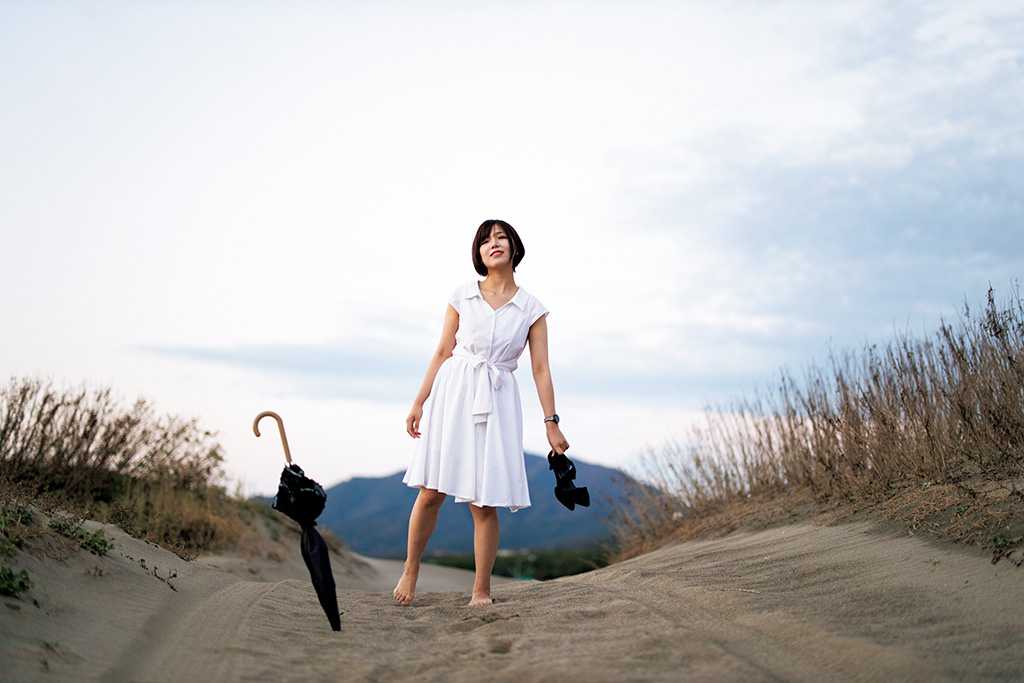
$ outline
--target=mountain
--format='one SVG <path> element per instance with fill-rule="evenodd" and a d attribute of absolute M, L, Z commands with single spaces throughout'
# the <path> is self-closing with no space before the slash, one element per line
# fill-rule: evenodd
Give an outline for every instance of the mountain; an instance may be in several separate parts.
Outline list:
<path fill-rule="evenodd" d="M 611 536 L 606 524 L 613 505 L 620 504 L 624 496 L 621 481 L 626 476 L 616 470 L 572 459 L 577 469 L 576 485 L 588 487 L 592 506 L 571 511 L 559 504 L 553 493 L 555 480 L 545 457 L 527 454 L 525 460 L 532 507 L 512 513 L 499 508 L 500 548 L 514 550 L 537 550 L 591 547 Z M 390 476 L 375 478 L 354 478 L 328 489 L 326 506 L 318 521 L 320 527 L 338 534 L 350 549 L 367 556 L 405 558 L 409 515 L 418 491 L 402 484 L 403 471 Z M 473 524 L 468 504 L 458 504 L 451 498 L 442 505 L 435 531 L 425 554 L 468 553 L 473 550 Z"/>

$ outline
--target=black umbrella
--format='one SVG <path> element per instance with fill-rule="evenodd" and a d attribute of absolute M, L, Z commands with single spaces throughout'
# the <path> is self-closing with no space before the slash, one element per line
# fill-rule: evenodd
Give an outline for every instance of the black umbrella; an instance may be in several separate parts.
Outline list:
<path fill-rule="evenodd" d="M 576 476 L 576 467 L 564 454 L 552 451 L 548 453 L 549 469 L 553 470 L 556 478 L 556 485 L 554 490 L 557 500 L 570 510 L 574 510 L 576 505 L 589 507 L 590 503 L 589 493 L 586 487 L 577 488 L 573 482 Z"/>
<path fill-rule="evenodd" d="M 281 417 L 272 411 L 264 411 L 256 417 L 253 424 L 253 432 L 259 437 L 258 423 L 264 417 L 272 417 L 277 421 L 286 458 L 288 464 L 282 472 L 278 492 L 273 501 L 273 507 L 299 523 L 301 528 L 301 553 L 310 575 L 320 603 L 334 631 L 340 631 L 340 616 L 338 608 L 335 583 L 331 569 L 328 549 L 322 537 L 315 529 L 316 519 L 324 509 L 327 495 L 321 485 L 306 476 L 298 465 L 293 464 Z"/>

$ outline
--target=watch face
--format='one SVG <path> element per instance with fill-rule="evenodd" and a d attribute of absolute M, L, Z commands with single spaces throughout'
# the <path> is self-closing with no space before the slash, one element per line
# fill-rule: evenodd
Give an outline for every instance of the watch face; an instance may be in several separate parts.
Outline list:
<path fill-rule="evenodd" d="M 547 420 L 544 421 L 554 422 L 552 423 L 558 424 L 559 422 L 559 415 L 555 414 L 545 419 Z"/>

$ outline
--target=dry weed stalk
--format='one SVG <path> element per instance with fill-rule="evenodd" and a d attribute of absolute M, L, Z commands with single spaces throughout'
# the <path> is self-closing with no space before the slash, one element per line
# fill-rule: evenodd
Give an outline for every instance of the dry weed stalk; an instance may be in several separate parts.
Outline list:
<path fill-rule="evenodd" d="M 827 370 L 812 364 L 799 379 L 784 371 L 773 393 L 740 399 L 725 407 L 706 411 L 705 425 L 694 430 L 684 445 L 671 444 L 641 464 L 635 488 L 632 509 L 618 516 L 618 538 L 625 548 L 646 546 L 671 536 L 681 517 L 707 515 L 745 497 L 808 491 L 821 503 L 854 502 L 883 498 L 896 490 L 940 484 L 952 486 L 963 501 L 956 509 L 965 509 L 981 498 L 985 482 L 1023 481 L 1024 473 L 1024 307 L 1017 285 L 1005 305 L 998 306 L 991 287 L 982 317 L 973 317 L 968 306 L 954 323 L 943 321 L 937 334 L 924 340 L 903 332 L 885 347 L 868 346 L 861 352 L 832 353 Z M 1019 513 L 1024 496 L 1013 484 L 1002 488 L 1010 498 L 984 534 L 1003 524 L 1010 534 L 1024 534 L 1024 516 Z M 951 529 L 978 529 L 956 518 L 945 525 Z M 978 542 L 979 536 L 954 535 Z"/>
<path fill-rule="evenodd" d="M 221 448 L 211 432 L 203 430 L 196 421 L 172 416 L 161 417 L 141 398 L 126 409 L 113 399 L 109 389 L 58 389 L 38 379 L 14 379 L 0 390 L 0 478 L 26 486 L 57 499 L 64 509 L 79 510 L 101 521 L 112 521 L 136 536 L 165 545 L 185 557 L 243 535 L 246 525 L 218 482 L 223 477 Z"/>

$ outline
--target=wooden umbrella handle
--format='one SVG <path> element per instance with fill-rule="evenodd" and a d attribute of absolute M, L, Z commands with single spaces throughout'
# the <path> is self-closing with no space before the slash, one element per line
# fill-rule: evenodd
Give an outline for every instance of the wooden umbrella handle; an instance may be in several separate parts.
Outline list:
<path fill-rule="evenodd" d="M 258 438 L 260 435 L 258 424 L 261 419 L 268 416 L 273 418 L 277 422 L 287 463 L 291 464 L 292 460 L 288 443 L 286 436 L 282 418 L 276 413 L 272 411 L 265 411 L 257 415 L 253 423 L 253 429 L 254 433 Z"/>

